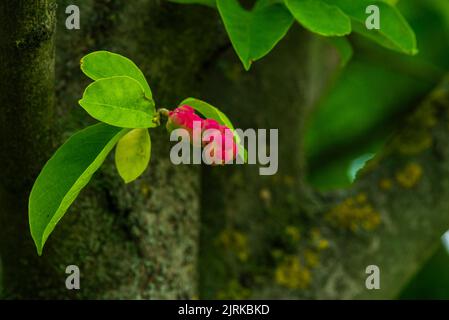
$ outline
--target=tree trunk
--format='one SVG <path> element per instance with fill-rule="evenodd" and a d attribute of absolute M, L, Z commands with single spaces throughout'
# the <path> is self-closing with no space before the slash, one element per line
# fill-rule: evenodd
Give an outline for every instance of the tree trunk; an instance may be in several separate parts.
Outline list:
<path fill-rule="evenodd" d="M 48 156 L 51 148 L 51 131 L 53 124 L 54 96 L 54 35 L 56 8 L 56 1 L 36 1 L 25 1 L 3 2 L 0 5 L 0 59 L 2 63 L 0 74 L 1 79 L 0 98 L 2 113 L 0 117 L 0 136 L 2 155 L 0 159 L 2 170 L 0 197 L 1 208 L 0 223 L 2 230 L 0 243 L 3 285 L 7 296 L 23 289 L 30 290 L 28 297 L 32 296 L 31 286 L 37 279 L 27 281 L 28 275 L 33 273 L 33 268 L 39 264 L 31 239 L 27 220 L 27 200 L 29 191 L 37 172 Z"/>

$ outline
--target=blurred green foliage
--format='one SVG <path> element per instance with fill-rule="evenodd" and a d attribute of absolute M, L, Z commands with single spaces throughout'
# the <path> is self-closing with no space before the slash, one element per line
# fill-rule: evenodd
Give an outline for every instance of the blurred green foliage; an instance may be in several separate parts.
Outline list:
<path fill-rule="evenodd" d="M 394 129 L 398 119 L 406 112 L 412 108 L 434 87 L 449 68 L 447 54 L 449 47 L 449 6 L 443 5 L 447 0 L 435 0 L 427 1 L 412 0 L 400 2 L 399 6 L 416 32 L 420 52 L 417 56 L 411 57 L 391 52 L 355 36 L 351 40 L 354 50 L 354 56 L 332 83 L 327 93 L 321 100 L 309 120 L 305 140 L 306 150 L 310 171 L 310 181 L 321 190 L 350 186 L 351 182 L 346 173 L 352 161 L 364 154 L 376 152 Z"/>
<path fill-rule="evenodd" d="M 449 299 L 449 256 L 447 248 L 442 243 L 432 257 L 423 267 L 419 273 L 415 275 L 408 285 L 406 287 L 399 297 L 401 299 Z"/>
<path fill-rule="evenodd" d="M 353 33 L 357 33 L 385 48 L 406 54 L 413 55 L 417 53 L 416 37 L 413 30 L 401 13 L 395 6 L 397 0 L 356 0 L 217 0 L 168 0 L 172 2 L 187 4 L 200 4 L 217 8 L 223 21 L 231 42 L 245 69 L 249 70 L 253 62 L 267 55 L 286 34 L 295 20 L 304 28 L 316 34 L 327 37 L 340 37 Z M 367 18 L 367 9 L 374 4 L 384 17 L 379 27 L 373 30 L 367 30 L 365 22 Z"/>
<path fill-rule="evenodd" d="M 319 102 L 309 120 L 305 141 L 308 162 L 310 170 L 309 181 L 321 191 L 350 186 L 352 182 L 351 176 L 348 172 L 354 171 L 358 161 L 368 154 L 374 154 L 379 150 L 401 120 L 402 116 L 416 106 L 420 101 L 440 80 L 449 69 L 449 60 L 446 55 L 449 50 L 449 0 L 408 0 L 399 2 L 399 7 L 410 23 L 416 34 L 420 53 L 413 57 L 397 54 L 378 47 L 357 37 L 350 38 L 355 51 L 352 60 L 341 70 L 325 95 Z M 399 298 L 404 299 L 432 298 L 439 299 L 449 299 L 449 254 L 442 243 L 435 254 L 412 279 Z"/>

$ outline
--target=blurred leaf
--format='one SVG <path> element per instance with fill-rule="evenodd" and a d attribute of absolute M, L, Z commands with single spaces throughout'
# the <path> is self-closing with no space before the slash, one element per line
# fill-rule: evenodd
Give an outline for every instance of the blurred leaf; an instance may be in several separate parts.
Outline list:
<path fill-rule="evenodd" d="M 308 181 L 316 188 L 321 191 L 325 191 L 351 187 L 354 181 L 352 173 L 354 172 L 356 168 L 355 163 L 359 164 L 364 157 L 368 154 L 373 154 L 379 151 L 387 139 L 387 133 L 383 136 L 376 136 L 372 137 L 368 136 L 361 144 L 353 141 L 349 142 L 350 144 L 354 144 L 351 149 L 344 146 L 340 153 L 334 153 L 332 152 L 323 154 L 319 159 L 314 158 L 311 162 L 311 169 L 308 174 Z M 389 126 L 384 131 L 388 131 Z M 360 168 L 361 164 L 356 166 Z"/>
<path fill-rule="evenodd" d="M 236 51 L 246 70 L 249 70 L 252 62 L 263 57 L 270 52 L 273 48 L 285 35 L 294 21 L 291 15 L 284 5 L 274 2 L 259 1 L 251 11 L 247 11 L 239 4 L 238 0 L 217 0 L 217 6 L 233 46 Z"/>
<path fill-rule="evenodd" d="M 429 0 L 425 1 L 415 0 L 401 1 L 398 6 L 407 18 L 416 34 L 419 45 L 419 55 L 411 57 L 404 57 L 404 59 L 411 61 L 419 61 L 426 64 L 428 68 L 435 68 L 442 72 L 449 69 L 449 59 L 447 59 L 447 52 L 449 49 L 449 1 L 445 0 Z"/>
<path fill-rule="evenodd" d="M 41 255 L 45 242 L 56 226 L 80 192 L 88 183 L 117 142 L 129 130 L 98 123 L 75 134 L 61 146 L 43 168 L 33 186 L 29 200 L 29 220 L 32 236 L 37 248 L 39 255 Z"/>
<path fill-rule="evenodd" d="M 342 71 L 337 81 L 322 99 L 309 120 L 306 136 L 306 154 L 310 168 L 309 177 L 311 184 L 322 190 L 351 186 L 351 182 L 346 173 L 352 162 L 364 154 L 377 152 L 397 124 L 397 119 L 403 117 L 403 113 L 412 108 L 432 88 L 438 83 L 445 70 L 449 70 L 449 61 L 446 56 L 449 49 L 449 24 L 445 23 L 444 16 L 449 14 L 449 10 L 435 10 L 434 2 L 445 4 L 447 0 L 435 0 L 427 1 L 412 0 L 399 2 L 400 8 L 415 31 L 420 47 L 420 53 L 415 56 L 408 56 L 383 49 L 362 37 L 352 37 L 351 42 L 354 48 L 354 57 Z"/>
<path fill-rule="evenodd" d="M 398 298 L 401 299 L 449 299 L 449 255 L 447 250 L 441 242 L 436 251 L 423 265 L 417 274 L 415 274 Z"/>
<path fill-rule="evenodd" d="M 351 19 L 338 7 L 320 0 L 285 0 L 286 5 L 297 21 L 307 29 L 318 34 L 325 36 L 341 36 L 349 34 L 351 31 Z"/>
<path fill-rule="evenodd" d="M 307 154 L 312 158 L 327 149 L 350 143 L 356 137 L 362 136 L 376 126 L 380 125 L 385 119 L 408 107 L 408 103 L 414 100 L 416 94 L 423 93 L 434 84 L 406 74 L 402 74 L 386 66 L 378 65 L 355 58 L 344 70 L 337 83 L 326 98 L 318 105 L 310 121 L 305 141 Z M 410 96 L 410 92 L 415 93 Z"/>
<path fill-rule="evenodd" d="M 93 118 L 111 125 L 126 128 L 147 128 L 156 126 L 153 122 L 154 110 L 154 102 L 146 97 L 143 89 L 137 81 L 129 77 L 123 76 L 115 77 L 100 79 L 88 86 L 84 93 L 83 98 L 79 103 Z"/>
<path fill-rule="evenodd" d="M 147 129 L 134 129 L 128 133 L 118 142 L 115 155 L 115 161 L 117 169 L 120 175 L 126 183 L 132 182 L 136 179 L 145 171 L 149 164 L 151 153 L 151 141 L 149 133 Z"/>

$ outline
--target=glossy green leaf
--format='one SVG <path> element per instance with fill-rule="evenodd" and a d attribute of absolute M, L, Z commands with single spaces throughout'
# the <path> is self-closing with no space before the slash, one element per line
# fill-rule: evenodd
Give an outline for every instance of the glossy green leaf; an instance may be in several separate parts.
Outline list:
<path fill-rule="evenodd" d="M 217 108 L 201 100 L 193 98 L 188 98 L 183 101 L 180 105 L 187 105 L 192 107 L 206 118 L 210 118 L 215 120 L 221 124 L 226 126 L 231 129 L 234 129 L 233 125 L 227 116 Z"/>
<path fill-rule="evenodd" d="M 217 6 L 233 46 L 236 51 L 246 70 L 249 70 L 252 62 L 263 57 L 270 52 L 275 45 L 284 37 L 294 20 L 292 16 L 286 7 L 276 1 L 259 1 L 251 11 L 247 11 L 241 6 L 237 0 L 217 0 Z"/>
<path fill-rule="evenodd" d="M 139 82 L 143 89 L 147 98 L 152 99 L 152 92 L 142 71 L 136 66 L 134 62 L 127 58 L 118 54 L 106 51 L 98 51 L 91 53 L 82 58 L 81 63 L 81 70 L 89 77 L 94 80 L 98 80 L 106 78 L 121 76 L 127 76 Z"/>
<path fill-rule="evenodd" d="M 243 161 L 247 163 L 247 151 L 242 144 L 239 135 L 235 131 L 235 129 L 232 123 L 226 115 L 217 108 L 201 100 L 193 98 L 188 98 L 182 101 L 180 105 L 187 105 L 193 108 L 206 118 L 215 120 L 222 125 L 224 125 L 229 128 L 233 132 L 235 140 L 238 146 L 238 156 L 243 156 Z"/>
<path fill-rule="evenodd" d="M 315 33 L 325 36 L 341 36 L 349 34 L 351 31 L 351 19 L 338 7 L 320 0 L 285 0 L 286 5 L 297 21 L 307 29 Z"/>
<path fill-rule="evenodd" d="M 117 144 L 115 156 L 115 161 L 117 169 L 120 175 L 126 183 L 130 183 L 136 179 L 145 171 L 149 164 L 151 153 L 151 141 L 149 133 L 147 129 L 134 129 L 125 135 Z"/>
<path fill-rule="evenodd" d="M 126 128 L 147 128 L 156 126 L 153 122 L 154 110 L 154 102 L 146 97 L 142 88 L 138 82 L 130 77 L 122 76 L 100 79 L 88 86 L 84 93 L 83 98 L 79 103 L 93 118 L 111 125 Z"/>
<path fill-rule="evenodd" d="M 101 165 L 116 143 L 129 130 L 98 123 L 75 134 L 61 146 L 43 168 L 32 189 L 29 200 L 29 220 L 31 233 L 40 256 L 45 243 L 49 236 L 80 192 L 84 188 Z"/>
<path fill-rule="evenodd" d="M 397 9 L 389 3 L 381 1 L 363 0 L 323 0 L 330 4 L 336 5 L 352 19 L 352 30 L 374 41 L 387 48 L 412 55 L 418 52 L 417 48 L 416 37 L 412 29 L 405 19 Z M 377 5 L 380 11 L 380 30 L 370 30 L 365 26 L 366 20 L 369 16 L 366 12 L 367 7 L 371 5 Z"/>

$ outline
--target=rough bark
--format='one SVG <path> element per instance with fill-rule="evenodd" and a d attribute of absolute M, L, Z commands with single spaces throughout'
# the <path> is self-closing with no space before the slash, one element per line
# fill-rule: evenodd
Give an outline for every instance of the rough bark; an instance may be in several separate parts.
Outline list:
<path fill-rule="evenodd" d="M 27 216 L 27 202 L 28 192 L 36 173 L 49 154 L 54 102 L 54 35 L 56 8 L 56 1 L 35 1 L 1 2 L 0 7 L 0 60 L 2 64 L 0 71 L 0 99 L 2 112 L 0 118 L 0 136 L 2 154 L 0 161 L 2 172 L 0 199 L 1 204 L 0 223 L 2 229 L 0 245 L 4 284 L 6 291 L 12 283 L 14 287 L 27 286 L 26 269 L 31 269 L 36 263 L 35 255 L 28 229 Z M 19 264 L 23 265 L 21 269 L 14 269 Z"/>

